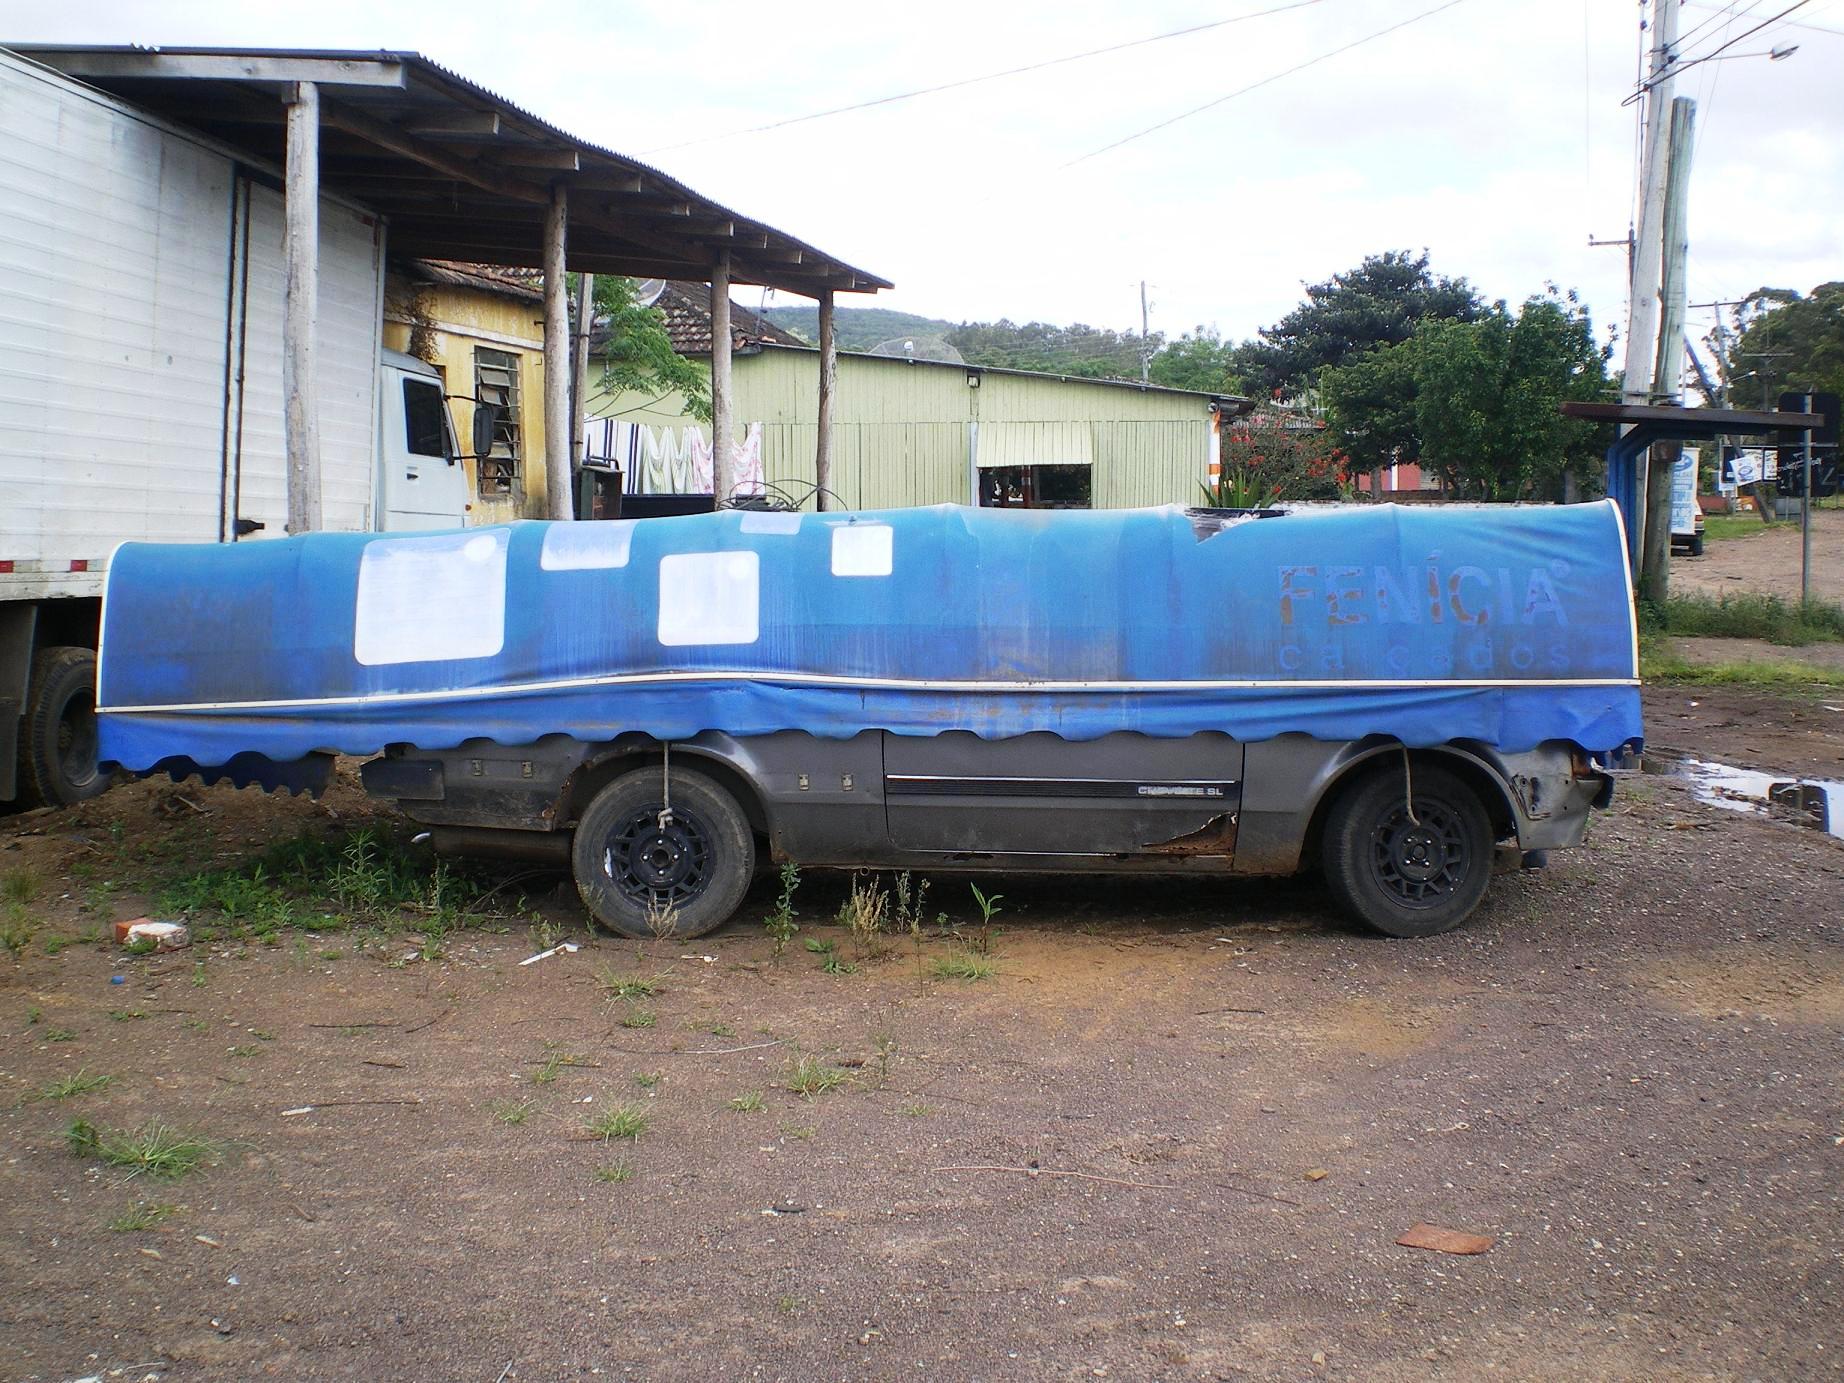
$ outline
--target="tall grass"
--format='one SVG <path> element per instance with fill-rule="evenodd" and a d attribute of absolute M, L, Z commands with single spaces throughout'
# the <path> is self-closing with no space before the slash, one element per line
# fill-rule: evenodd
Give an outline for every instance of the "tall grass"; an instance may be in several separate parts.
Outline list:
<path fill-rule="evenodd" d="M 1648 631 L 1673 635 L 1760 639 L 1784 646 L 1803 646 L 1811 643 L 1844 639 L 1844 606 L 1820 600 L 1799 601 L 1774 595 L 1739 592 L 1716 597 L 1700 594 L 1671 595 L 1662 607 L 1647 602 L 1642 604 L 1641 623 Z"/>

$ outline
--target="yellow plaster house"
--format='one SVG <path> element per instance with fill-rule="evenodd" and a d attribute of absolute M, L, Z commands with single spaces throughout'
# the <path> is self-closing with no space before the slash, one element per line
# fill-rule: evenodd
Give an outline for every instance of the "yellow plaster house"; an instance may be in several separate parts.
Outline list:
<path fill-rule="evenodd" d="M 501 408 L 502 417 L 489 458 L 466 461 L 470 493 L 469 525 L 547 516 L 547 501 L 544 459 L 542 296 L 535 276 L 528 278 L 519 271 L 433 260 L 410 260 L 392 265 L 386 279 L 383 344 L 423 360 L 442 374 L 462 452 L 470 452 L 475 399 L 483 399 Z"/>

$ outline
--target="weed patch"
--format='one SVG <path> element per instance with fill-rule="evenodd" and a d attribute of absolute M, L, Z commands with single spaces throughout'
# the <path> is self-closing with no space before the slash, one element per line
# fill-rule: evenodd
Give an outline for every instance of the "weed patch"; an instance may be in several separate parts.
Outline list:
<path fill-rule="evenodd" d="M 61 1101 L 85 1094 L 106 1090 L 114 1078 L 108 1074 L 91 1074 L 81 1068 L 76 1074 L 47 1084 L 39 1089 L 32 1098 L 43 1101 Z"/>
<path fill-rule="evenodd" d="M 988 955 L 971 950 L 956 950 L 948 954 L 935 957 L 930 964 L 931 973 L 937 979 L 973 982 L 990 978 L 997 973 L 997 962 Z"/>
<path fill-rule="evenodd" d="M 109 1221 L 108 1228 L 117 1233 L 144 1232 L 153 1229 L 174 1213 L 177 1207 L 167 1203 L 141 1202 Z"/>
<path fill-rule="evenodd" d="M 847 1072 L 813 1057 L 803 1056 L 795 1061 L 789 1068 L 784 1081 L 785 1088 L 809 1100 L 839 1087 L 847 1078 Z"/>
<path fill-rule="evenodd" d="M 594 1175 L 598 1182 L 613 1184 L 625 1183 L 632 1180 L 635 1174 L 631 1165 L 625 1161 L 615 1161 L 597 1166 Z"/>
<path fill-rule="evenodd" d="M 729 1107 L 732 1111 L 749 1113 L 762 1112 L 767 1108 L 763 1092 L 759 1090 L 752 1090 L 730 1100 Z"/>
<path fill-rule="evenodd" d="M 642 1105 L 631 1103 L 623 1103 L 591 1115 L 585 1122 L 585 1130 L 606 1142 L 618 1139 L 636 1140 L 649 1128 L 651 1115 Z"/>
<path fill-rule="evenodd" d="M 180 1178 L 216 1161 L 222 1152 L 215 1141 L 178 1130 L 160 1120 L 152 1120 L 133 1130 L 104 1130 L 81 1118 L 72 1123 L 65 1134 L 68 1147 L 79 1156 L 98 1157 L 110 1165 L 129 1169 L 132 1174 L 145 1173 L 168 1179 Z"/>

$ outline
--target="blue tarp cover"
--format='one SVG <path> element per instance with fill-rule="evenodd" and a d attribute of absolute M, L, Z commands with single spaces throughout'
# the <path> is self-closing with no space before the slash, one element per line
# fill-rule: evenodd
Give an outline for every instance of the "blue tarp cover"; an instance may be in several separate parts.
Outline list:
<path fill-rule="evenodd" d="M 1598 754 L 1639 739 L 1636 641 L 1623 538 L 1615 507 L 1351 507 L 1234 522 L 1216 532 L 1177 509 L 1050 513 L 941 507 L 858 514 L 721 513 L 635 522 L 530 523 L 429 534 L 325 534 L 231 545 L 126 544 L 109 569 L 99 676 L 102 758 L 136 771 L 176 758 L 214 767 L 243 752 L 285 761 L 318 750 L 370 755 L 395 742 L 442 749 L 476 736 L 516 745 L 558 733 L 596 741 L 634 730 L 672 741 L 709 729 L 742 735 L 794 730 L 838 738 L 873 729 L 916 735 L 960 728 L 991 738 L 1044 730 L 1079 740 L 1125 729 L 1166 737 L 1219 730 L 1249 741 L 1295 731 L 1330 740 L 1382 734 L 1419 746 L 1467 737 L 1515 751 L 1560 738 Z"/>

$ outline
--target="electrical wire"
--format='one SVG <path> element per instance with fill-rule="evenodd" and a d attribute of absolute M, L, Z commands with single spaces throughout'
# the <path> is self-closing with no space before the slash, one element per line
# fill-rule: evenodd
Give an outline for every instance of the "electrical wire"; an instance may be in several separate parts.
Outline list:
<path fill-rule="evenodd" d="M 1728 39 L 1717 47 L 1693 58 L 1671 65 L 1655 79 L 1644 83 L 1622 103 L 1629 104 L 1639 101 L 1660 81 L 1680 75 L 1687 70 L 1711 61 L 1727 49 L 1758 32 L 1776 23 L 1805 6 L 1811 0 L 1795 0 L 1794 4 L 1779 13 Z"/>
<path fill-rule="evenodd" d="M 1162 121 L 1082 155 L 1062 165 L 1066 169 L 1100 156 L 1254 91 L 1429 18 L 1465 2 L 1465 0 L 1446 1 L 1414 16 L 1318 55 L 1301 63 Z"/>
<path fill-rule="evenodd" d="M 1325 0 L 1293 0 L 1270 8 L 1019 66 L 884 96 L 860 102 L 706 136 L 644 151 L 648 155 L 673 151 L 721 140 L 751 135 L 1016 76 L 1246 22 L 1317 5 Z"/>

